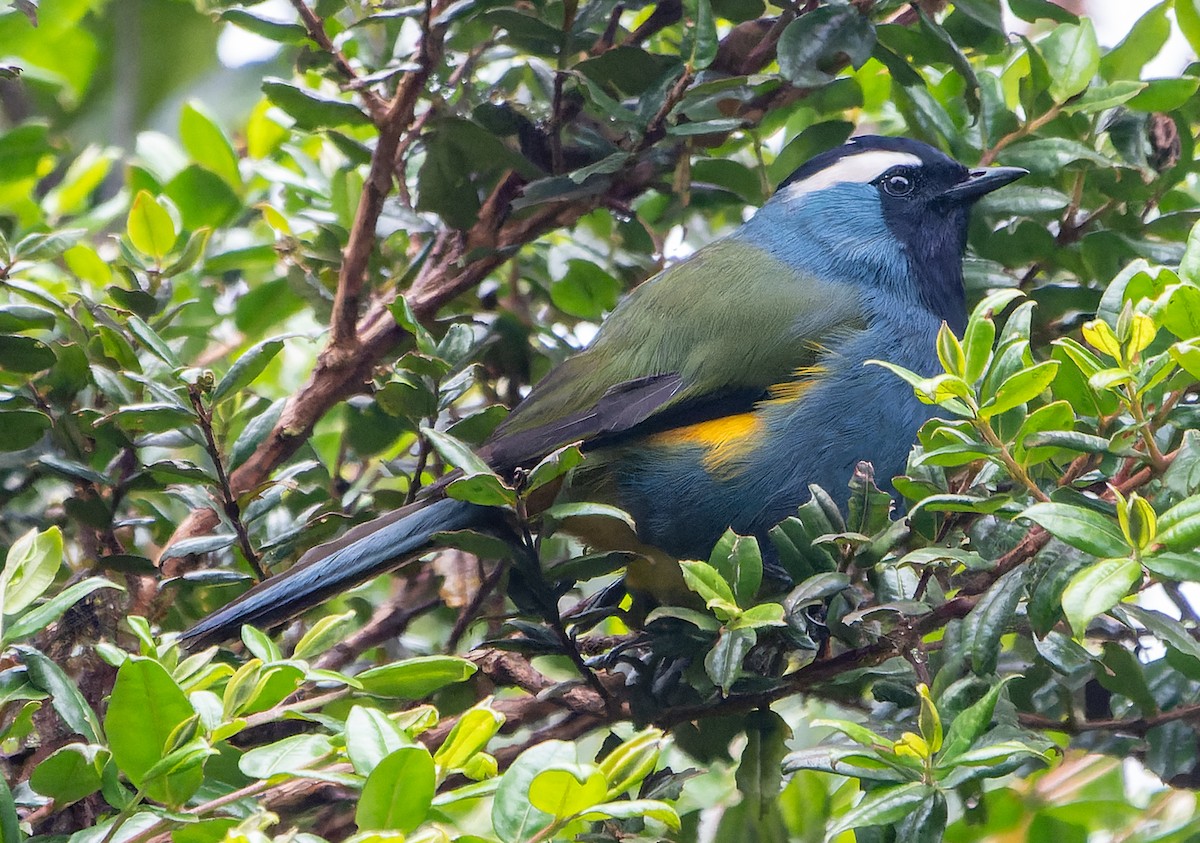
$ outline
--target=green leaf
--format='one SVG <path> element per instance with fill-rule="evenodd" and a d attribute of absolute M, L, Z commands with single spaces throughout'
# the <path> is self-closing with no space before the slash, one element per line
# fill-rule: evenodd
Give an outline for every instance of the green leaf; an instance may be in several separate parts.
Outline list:
<path fill-rule="evenodd" d="M 198 766 L 181 770 L 184 775 L 178 779 L 165 775 L 149 775 L 165 754 L 175 749 L 171 742 L 180 726 L 195 716 L 195 711 L 182 690 L 162 665 L 151 659 L 132 657 L 121 663 L 109 702 L 104 723 L 114 761 L 136 786 L 143 787 L 152 799 L 175 805 L 195 792 L 202 782 L 202 773 Z"/>
<path fill-rule="evenodd" d="M 718 608 L 727 612 L 736 612 L 737 603 L 730 585 L 721 575 L 717 569 L 705 562 L 686 560 L 679 562 L 686 585 L 705 601 L 708 608 Z"/>
<path fill-rule="evenodd" d="M 81 212 L 87 205 L 89 199 L 108 176 L 119 155 L 117 149 L 105 149 L 92 145 L 80 152 L 71 163 L 61 181 L 47 193 L 42 203 L 44 211 L 52 218 Z"/>
<path fill-rule="evenodd" d="M 1003 769 L 1003 765 L 1026 754 L 1042 758 L 1044 762 L 1049 760 L 1048 754 L 1019 741 L 1009 740 L 986 745 L 969 750 L 956 758 L 958 767 L 974 766 L 1001 767 L 994 775 L 1010 772 L 1011 769 Z"/>
<path fill-rule="evenodd" d="M 550 296 L 554 305 L 565 313 L 584 319 L 597 320 L 616 306 L 622 289 L 622 283 L 592 261 L 573 259 L 568 261 L 566 273 L 551 285 Z"/>
<path fill-rule="evenodd" d="M 163 193 L 170 198 L 178 210 L 184 229 L 198 230 L 207 227 L 219 229 L 228 225 L 242 209 L 242 205 L 236 193 L 221 177 L 198 165 L 193 164 L 184 168 L 164 186 Z M 163 269 L 163 273 L 178 273 L 180 260 L 176 260 Z M 196 245 L 189 238 L 188 242 L 194 250 Z"/>
<path fill-rule="evenodd" d="M 1185 76 L 1181 78 L 1158 79 L 1149 81 L 1145 89 L 1126 102 L 1127 107 L 1135 110 L 1147 112 L 1169 112 L 1180 108 L 1192 98 L 1200 86 L 1200 77 Z"/>
<path fill-rule="evenodd" d="M 293 653 L 294 659 L 308 659 L 322 654 L 342 638 L 345 628 L 355 617 L 355 612 L 346 612 L 340 614 L 324 616 L 315 622 L 304 634 L 296 644 Z"/>
<path fill-rule="evenodd" d="M 1193 340 L 1178 342 L 1171 346 L 1169 352 L 1173 360 L 1192 377 L 1200 380 L 1200 344 Z"/>
<path fill-rule="evenodd" d="M 979 24 L 996 32 L 1004 31 L 1004 25 L 997 5 L 989 0 L 956 0 L 954 6 L 956 10 L 969 17 Z"/>
<path fill-rule="evenodd" d="M 18 304 L 0 306 L 0 331 L 8 332 L 41 329 L 50 329 L 55 325 L 56 317 L 52 311 L 37 306 Z"/>
<path fill-rule="evenodd" d="M 1110 450 L 1111 444 L 1109 440 L 1103 437 L 1071 431 L 1047 431 L 1030 435 L 1024 443 L 1026 451 L 1043 448 L 1063 449 L 1086 453 L 1105 453 Z"/>
<path fill-rule="evenodd" d="M 294 45 L 300 45 L 308 41 L 308 32 L 302 25 L 294 23 L 286 23 L 255 16 L 242 9 L 224 9 L 220 14 L 220 18 L 238 27 L 268 40 Z"/>
<path fill-rule="evenodd" d="M 757 642 L 757 634 L 753 628 L 741 628 L 739 629 L 723 629 L 713 647 L 704 659 L 704 666 L 709 677 L 717 687 L 721 689 L 723 695 L 728 695 L 733 685 L 743 674 L 742 666 L 746 656 Z"/>
<path fill-rule="evenodd" d="M 264 81 L 262 88 L 267 97 L 295 120 L 298 127 L 310 131 L 323 128 L 368 125 L 370 121 L 366 114 L 350 101 L 321 96 L 282 80 L 270 78 Z"/>
<path fill-rule="evenodd" d="M 827 833 L 829 840 L 848 830 L 869 826 L 889 826 L 897 823 L 916 810 L 937 792 L 933 787 L 919 782 L 911 782 L 906 784 L 874 790 L 865 795 L 863 799 L 829 826 Z"/>
<path fill-rule="evenodd" d="M 258 378 L 274 358 L 285 347 L 282 339 L 269 339 L 255 344 L 242 353 L 216 385 L 210 397 L 211 403 L 215 405 L 228 396 L 235 394 L 248 386 Z"/>
<path fill-rule="evenodd" d="M 1147 672 L 1137 655 L 1123 644 L 1113 641 L 1105 641 L 1102 646 L 1102 657 L 1093 663 L 1093 671 L 1096 679 L 1103 687 L 1116 694 L 1120 694 L 1134 702 L 1144 715 L 1152 716 L 1158 713 L 1159 707 L 1148 684 Z"/>
<path fill-rule="evenodd" d="M 186 102 L 181 110 L 179 131 L 182 144 L 192 160 L 219 176 L 237 191 L 242 187 L 242 181 L 238 166 L 238 159 L 231 142 L 216 120 L 200 101 L 193 100 Z"/>
<path fill-rule="evenodd" d="M 470 474 L 494 474 L 486 462 L 482 459 L 466 444 L 445 433 L 423 426 L 420 431 L 449 464 Z"/>
<path fill-rule="evenodd" d="M 399 748 L 384 758 L 367 777 L 356 809 L 355 818 L 359 830 L 394 830 L 409 832 L 418 827 L 429 814 L 436 788 L 436 773 L 434 761 L 428 750 L 421 746 L 408 746 Z"/>
<path fill-rule="evenodd" d="M 1030 443 L 1033 437 L 1049 431 L 1062 432 L 1070 432 L 1075 422 L 1074 408 L 1066 401 L 1054 401 L 1030 413 L 1022 424 L 1014 438 L 1014 458 L 1025 466 L 1052 457 L 1053 449 L 1036 450 Z"/>
<path fill-rule="evenodd" d="M 1172 26 L 1166 15 L 1171 2 L 1161 2 L 1144 13 L 1135 23 L 1121 42 L 1105 54 L 1100 63 L 1100 71 L 1104 79 L 1111 82 L 1115 80 L 1139 80 L 1144 65 L 1160 53 L 1170 34 Z"/>
<path fill-rule="evenodd" d="M 501 778 L 491 809 L 491 816 L 494 833 L 505 843 L 517 843 L 528 840 L 549 826 L 554 820 L 553 816 L 535 807 L 529 799 L 529 791 L 532 781 L 541 771 L 577 761 L 574 744 L 556 739 L 533 745 L 521 753 Z"/>
<path fill-rule="evenodd" d="M 132 206 L 127 220 L 126 233 L 133 246 L 141 253 L 160 261 L 172 250 L 178 237 L 178 232 L 169 214 L 148 191 L 142 190 L 137 195 Z"/>
<path fill-rule="evenodd" d="M 457 657 L 436 655 L 413 658 L 366 670 L 354 677 L 362 684 L 364 692 L 379 696 L 412 699 L 420 699 L 447 685 L 463 681 L 471 677 L 478 669 L 472 662 Z"/>
<path fill-rule="evenodd" d="M 333 752 L 333 744 L 327 736 L 319 734 L 301 734 L 285 738 L 247 751 L 238 759 L 238 767 L 242 773 L 253 778 L 266 779 L 276 775 L 295 775 L 309 769 Z"/>
<path fill-rule="evenodd" d="M 923 802 L 896 826 L 897 840 L 903 840 L 907 843 L 942 843 L 947 824 L 948 808 L 945 794 L 940 790 L 933 790 Z"/>
<path fill-rule="evenodd" d="M 1142 557 L 1142 563 L 1155 577 L 1182 582 L 1189 582 L 1200 581 L 1200 555 L 1196 554 L 1158 553 Z"/>
<path fill-rule="evenodd" d="M 97 791 L 101 786 L 101 771 L 110 754 L 105 747 L 92 744 L 71 743 L 56 750 L 39 763 L 29 778 L 29 786 L 37 793 L 54 799 L 57 807 L 64 807 Z"/>
<path fill-rule="evenodd" d="M 63 561 L 63 540 L 61 530 L 55 525 L 42 532 L 31 529 L 20 537 L 9 549 L 3 570 L 0 574 L 0 611 L 5 615 L 15 615 L 38 599 L 53 582 Z"/>
<path fill-rule="evenodd" d="M 1052 0 L 1009 0 L 1009 5 L 1014 15 L 1027 22 L 1034 23 L 1042 19 L 1047 19 L 1060 23 L 1077 24 L 1080 20 L 1075 14 L 1060 6 Z"/>
<path fill-rule="evenodd" d="M 355 705 L 346 718 L 345 733 L 347 753 L 356 772 L 360 775 L 369 775 L 382 760 L 400 748 L 413 745 L 412 739 L 392 720 L 385 714 L 377 709 Z"/>
<path fill-rule="evenodd" d="M 653 727 L 649 727 L 637 733 L 608 752 L 598 766 L 607 783 L 609 797 L 625 793 L 642 782 L 654 771 L 665 744 L 663 731 Z"/>
<path fill-rule="evenodd" d="M 864 747 L 876 750 L 892 746 L 892 741 L 863 726 L 852 721 L 842 720 L 819 719 L 812 722 L 812 726 L 822 728 L 832 728 L 848 737 L 853 741 Z"/>
<path fill-rule="evenodd" d="M 1081 97 L 1074 100 L 1062 110 L 1067 114 L 1083 113 L 1093 114 L 1113 108 L 1127 102 L 1148 87 L 1148 83 L 1132 81 L 1117 81 L 1106 85 L 1090 87 Z"/>
<path fill-rule="evenodd" d="M 541 514 L 543 522 L 557 524 L 573 518 L 603 518 L 618 521 L 627 526 L 632 531 L 636 529 L 632 516 L 617 507 L 605 504 L 586 502 L 568 502 L 554 505 L 544 510 Z"/>
<path fill-rule="evenodd" d="M 875 31 L 871 22 L 851 6 L 822 6 L 797 17 L 783 32 L 777 47 L 778 60 L 783 76 L 793 84 L 804 87 L 818 87 L 832 82 L 839 67 L 841 57 L 845 56 L 853 67 L 860 68 L 870 56 L 875 44 Z"/>
<path fill-rule="evenodd" d="M 689 14 L 687 19 L 692 21 L 690 62 L 695 69 L 702 70 L 708 67 L 716 57 L 719 43 L 713 11 L 710 0 L 689 0 Z"/>
<path fill-rule="evenodd" d="M 1158 611 L 1143 608 L 1130 603 L 1117 606 L 1112 613 L 1136 630 L 1135 622 L 1140 624 L 1164 643 L 1182 655 L 1200 661 L 1200 644 L 1180 622 Z"/>
<path fill-rule="evenodd" d="M 69 608 L 94 591 L 104 588 L 120 589 L 121 587 L 101 577 L 89 577 L 62 590 L 42 604 L 25 613 L 5 627 L 3 636 L 0 640 L 0 648 L 11 643 L 37 634 L 61 618 Z"/>
<path fill-rule="evenodd" d="M 103 743 L 102 731 L 97 717 L 74 683 L 61 668 L 40 651 L 32 647 L 17 644 L 13 648 L 27 668 L 29 681 L 34 687 L 51 695 L 54 709 L 72 731 L 82 736 L 90 743 Z"/>
<path fill-rule="evenodd" d="M 684 607 L 668 606 L 657 606 L 646 616 L 645 625 L 648 626 L 655 621 L 661 618 L 674 618 L 682 620 L 706 632 L 717 633 L 722 628 L 720 623 L 714 616 L 695 610 Z"/>
<path fill-rule="evenodd" d="M 1191 551 L 1200 546 L 1200 495 L 1193 495 L 1167 510 L 1158 519 L 1157 524 L 1158 530 L 1157 541 L 1169 550 L 1180 551 Z"/>
<path fill-rule="evenodd" d="M 989 729 L 997 702 L 1007 683 L 1017 677 L 1007 676 L 994 683 L 982 698 L 958 714 L 950 725 L 938 761 L 952 766 L 955 758 L 970 749 Z"/>
<path fill-rule="evenodd" d="M 980 408 L 979 415 L 986 419 L 1000 414 L 1028 402 L 1042 393 L 1053 382 L 1060 364 L 1057 360 L 1047 360 L 1024 369 L 1009 377 L 999 386 L 994 397 Z"/>
<path fill-rule="evenodd" d="M 483 506 L 513 506 L 517 500 L 517 493 L 495 474 L 490 472 L 484 473 L 469 473 L 452 481 L 446 488 L 446 493 L 452 498 Z"/>
<path fill-rule="evenodd" d="M 1135 558 L 1101 560 L 1078 572 L 1071 579 L 1062 595 L 1062 606 L 1067 619 L 1076 637 L 1081 637 L 1085 634 L 1087 626 L 1093 618 L 1112 609 L 1126 595 L 1142 575 L 1142 567 Z"/>
<path fill-rule="evenodd" d="M 176 355 L 159 334 L 155 331 L 137 315 L 130 315 L 127 320 L 127 326 L 132 334 L 140 341 L 143 346 L 159 359 L 173 368 L 177 368 L 181 365 Z"/>
<path fill-rule="evenodd" d="M 779 714 L 767 709 L 751 712 L 745 716 L 745 731 L 746 745 L 738 764 L 735 780 L 744 800 L 752 807 L 752 812 L 759 816 L 767 816 L 780 796 L 782 781 L 782 762 L 788 751 L 786 741 L 792 737 L 792 730 Z"/>
<path fill-rule="evenodd" d="M 477 755 L 497 733 L 504 722 L 504 715 L 492 709 L 486 700 L 462 714 L 432 759 L 443 772 L 462 769 Z"/>
<path fill-rule="evenodd" d="M 1174 287 L 1162 303 L 1162 308 L 1157 315 L 1162 325 L 1181 339 L 1191 339 L 1200 336 L 1200 288 L 1189 284 L 1181 284 Z"/>
<path fill-rule="evenodd" d="M 1039 51 L 1045 60 L 1050 76 L 1049 92 L 1056 102 L 1062 103 L 1084 90 L 1099 71 L 1101 59 L 1100 49 L 1093 25 L 1089 19 L 1083 18 L 1078 25 L 1061 25 L 1052 29 L 1050 33 L 1038 43 Z"/>
<path fill-rule="evenodd" d="M 1175 0 L 1174 6 L 1175 16 L 1180 29 L 1194 52 L 1200 53 L 1200 4 L 1195 0 Z"/>
<path fill-rule="evenodd" d="M 751 605 L 762 581 L 762 559 L 757 540 L 753 537 L 740 536 L 728 529 L 714 548 L 710 556 L 709 563 L 731 587 L 736 604 L 740 606 L 747 606 Z"/>
<path fill-rule="evenodd" d="M 1001 636 L 1007 631 L 1015 616 L 1017 606 L 1024 592 L 1025 568 L 1018 568 L 1002 576 L 984 594 L 963 622 L 963 642 L 969 654 L 972 669 L 976 674 L 986 676 L 995 672 L 999 656 Z"/>
<path fill-rule="evenodd" d="M 1000 158 L 1004 164 L 1025 167 L 1035 173 L 1049 175 L 1056 174 L 1070 165 L 1081 161 L 1109 169 L 1114 166 L 1114 162 L 1077 140 L 1059 137 L 1033 139 L 1015 144 L 1002 151 Z"/>
<path fill-rule="evenodd" d="M 14 800 L 5 777 L 0 777 L 0 839 L 20 843 L 26 839 L 21 830 Z"/>
<path fill-rule="evenodd" d="M 36 338 L 17 335 L 0 334 L 0 369 L 21 374 L 33 374 L 50 368 L 55 365 L 57 358 L 50 346 Z"/>
<path fill-rule="evenodd" d="M 730 625 L 730 629 L 755 629 L 770 626 L 785 626 L 785 608 L 779 603 L 761 603 L 744 610 Z"/>
<path fill-rule="evenodd" d="M 681 823 L 678 813 L 674 807 L 665 802 L 647 799 L 633 799 L 605 803 L 593 806 L 581 817 L 586 821 L 609 819 L 620 820 L 639 820 L 643 818 L 649 818 L 665 824 L 668 828 L 677 831 L 681 828 Z"/>
<path fill-rule="evenodd" d="M 527 494 L 563 476 L 580 464 L 583 459 L 583 455 L 578 446 L 571 445 L 556 450 L 544 458 L 527 474 L 522 489 L 523 493 Z"/>
<path fill-rule="evenodd" d="M 1048 502 L 1036 504 L 1023 512 L 1021 516 L 1036 522 L 1057 538 L 1072 546 L 1098 557 L 1115 557 L 1128 555 L 1129 548 L 1114 518 L 1109 518 L 1093 510 L 1062 503 Z"/>
<path fill-rule="evenodd" d="M 529 800 L 535 808 L 558 819 L 571 817 L 603 802 L 607 792 L 607 783 L 602 773 L 593 765 L 570 764 L 553 767 L 540 772 L 533 778 L 529 788 Z"/>

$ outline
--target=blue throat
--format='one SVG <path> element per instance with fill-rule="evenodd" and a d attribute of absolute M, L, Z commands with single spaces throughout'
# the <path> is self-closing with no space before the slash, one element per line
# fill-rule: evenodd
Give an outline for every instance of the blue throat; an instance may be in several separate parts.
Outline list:
<path fill-rule="evenodd" d="M 796 270 L 832 283 L 848 283 L 864 289 L 867 300 L 900 300 L 922 307 L 946 322 L 959 335 L 965 327 L 966 311 L 961 264 L 966 232 L 966 214 L 957 212 L 929 222 L 918 232 L 895 231 L 885 219 L 874 186 L 861 184 L 842 184 L 792 200 L 779 193 L 731 236 L 750 242 Z"/>

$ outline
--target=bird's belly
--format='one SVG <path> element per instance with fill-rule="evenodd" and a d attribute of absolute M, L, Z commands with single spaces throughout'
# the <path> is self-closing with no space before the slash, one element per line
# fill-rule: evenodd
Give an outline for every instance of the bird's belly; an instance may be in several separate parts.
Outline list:
<path fill-rule="evenodd" d="M 679 558 L 705 558 L 721 534 L 730 526 L 739 533 L 764 537 L 769 529 L 792 513 L 810 497 L 809 484 L 821 485 L 844 510 L 849 496 L 848 483 L 859 460 L 872 461 L 880 487 L 890 490 L 890 478 L 902 471 L 917 430 L 931 413 L 902 381 L 878 367 L 851 366 L 822 381 L 792 405 L 765 402 L 749 412 L 659 433 L 592 453 L 573 482 L 573 496 L 603 500 L 627 510 L 635 519 L 639 538 Z"/>

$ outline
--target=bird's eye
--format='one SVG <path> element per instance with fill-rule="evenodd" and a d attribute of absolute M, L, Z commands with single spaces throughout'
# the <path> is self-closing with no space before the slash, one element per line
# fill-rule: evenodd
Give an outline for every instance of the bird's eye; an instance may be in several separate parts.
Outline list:
<path fill-rule="evenodd" d="M 904 197 L 909 195 L 913 192 L 915 185 L 914 178 L 901 172 L 894 172 L 885 175 L 882 180 L 882 186 L 885 192 L 892 196 L 899 197 Z"/>

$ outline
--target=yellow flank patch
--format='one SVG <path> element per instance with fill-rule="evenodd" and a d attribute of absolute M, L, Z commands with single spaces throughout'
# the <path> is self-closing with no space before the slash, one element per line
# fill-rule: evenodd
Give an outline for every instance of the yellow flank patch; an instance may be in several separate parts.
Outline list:
<path fill-rule="evenodd" d="M 785 382 L 772 385 L 768 390 L 771 397 L 763 402 L 769 404 L 784 404 L 793 403 L 801 399 L 806 392 L 816 385 L 818 379 L 827 373 L 827 369 L 820 365 L 798 367 L 794 372 L 795 380 Z"/>
<path fill-rule="evenodd" d="M 650 442 L 660 444 L 690 444 L 705 447 L 708 451 L 704 458 L 705 469 L 713 470 L 722 469 L 731 461 L 749 452 L 757 443 L 756 435 L 762 431 L 763 422 L 754 412 L 748 412 L 718 418 L 660 432 L 650 437 Z"/>

